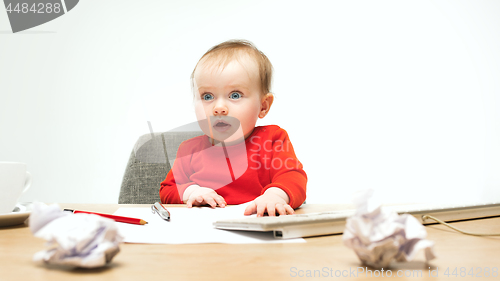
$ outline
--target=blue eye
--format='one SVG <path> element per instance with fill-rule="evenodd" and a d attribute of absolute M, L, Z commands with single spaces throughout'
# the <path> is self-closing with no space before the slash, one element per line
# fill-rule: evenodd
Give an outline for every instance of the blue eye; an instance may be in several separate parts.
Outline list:
<path fill-rule="evenodd" d="M 231 92 L 230 98 L 233 99 L 237 99 L 241 98 L 241 94 L 237 92 L 233 92 L 232 94 Z"/>
<path fill-rule="evenodd" d="M 206 101 L 213 100 L 214 98 L 215 97 L 211 94 L 203 94 L 202 97 L 202 99 Z"/>

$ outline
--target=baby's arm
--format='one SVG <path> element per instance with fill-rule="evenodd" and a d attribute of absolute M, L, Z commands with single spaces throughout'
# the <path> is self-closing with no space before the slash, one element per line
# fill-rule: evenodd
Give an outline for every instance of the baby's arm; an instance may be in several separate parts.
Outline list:
<path fill-rule="evenodd" d="M 285 191 L 280 188 L 276 187 L 269 187 L 262 195 L 258 197 L 249 204 L 245 210 L 244 215 L 250 215 L 256 213 L 258 217 L 262 217 L 266 211 L 269 216 L 275 216 L 276 212 L 280 215 L 294 214 L 293 208 L 289 204 L 289 197 Z"/>
<path fill-rule="evenodd" d="M 269 160 L 270 165 L 263 164 L 263 167 L 267 167 L 271 177 L 270 183 L 264 187 L 264 193 L 253 201 L 246 209 L 244 214 L 247 215 L 257 213 L 257 216 L 263 216 L 266 210 L 269 216 L 281 215 L 294 214 L 293 208 L 297 208 L 304 202 L 306 195 L 306 190 L 307 176 L 303 169 L 302 165 L 297 158 L 289 139 L 286 131 L 276 126 L 269 129 L 276 129 L 270 138 L 272 141 L 272 149 L 268 148 L 260 149 L 259 152 L 266 154 Z M 275 162 L 283 165 L 274 165 L 275 159 L 280 160 Z M 261 147 L 266 147 L 263 143 Z"/>
<path fill-rule="evenodd" d="M 213 189 L 204 187 L 200 187 L 199 185 L 193 184 L 188 187 L 184 192 L 183 196 L 183 200 L 187 205 L 188 209 L 194 206 L 210 205 L 213 209 L 218 205 L 223 208 L 227 205 L 223 197 L 217 194 Z"/>

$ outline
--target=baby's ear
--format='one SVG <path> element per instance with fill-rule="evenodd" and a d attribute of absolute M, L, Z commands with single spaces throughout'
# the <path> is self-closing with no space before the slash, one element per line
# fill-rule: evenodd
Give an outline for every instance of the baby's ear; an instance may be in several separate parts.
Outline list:
<path fill-rule="evenodd" d="M 268 113 L 274 100 L 274 96 L 272 93 L 268 93 L 262 97 L 261 102 L 261 106 L 259 114 L 259 118 L 264 118 Z"/>

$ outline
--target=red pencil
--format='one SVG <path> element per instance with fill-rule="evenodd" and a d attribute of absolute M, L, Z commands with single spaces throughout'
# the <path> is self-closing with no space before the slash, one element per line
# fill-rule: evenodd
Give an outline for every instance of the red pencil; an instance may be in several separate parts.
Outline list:
<path fill-rule="evenodd" d="M 147 224 L 147 222 L 141 219 L 119 216 L 112 215 L 99 213 L 91 212 L 76 210 L 68 209 L 64 209 L 64 211 L 70 211 L 76 214 L 77 213 L 93 214 L 115 220 L 115 221 L 119 222 L 142 225 Z"/>

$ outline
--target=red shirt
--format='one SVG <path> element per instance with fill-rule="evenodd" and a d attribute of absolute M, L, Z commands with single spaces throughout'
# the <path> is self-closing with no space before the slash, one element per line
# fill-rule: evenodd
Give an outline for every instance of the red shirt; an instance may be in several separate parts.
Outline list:
<path fill-rule="evenodd" d="M 182 204 L 182 196 L 187 187 L 193 184 L 214 189 L 220 195 L 224 198 L 227 204 L 241 204 L 252 200 L 261 195 L 270 187 L 278 187 L 285 191 L 290 199 L 289 205 L 293 208 L 297 208 L 305 201 L 307 177 L 302 165 L 296 156 L 286 131 L 275 125 L 256 127 L 252 133 L 245 141 L 235 145 L 227 146 L 217 145 L 213 146 L 206 135 L 196 137 L 183 142 L 179 147 L 174 165 L 167 175 L 166 179 L 161 183 L 160 196 L 162 203 L 173 204 Z"/>

